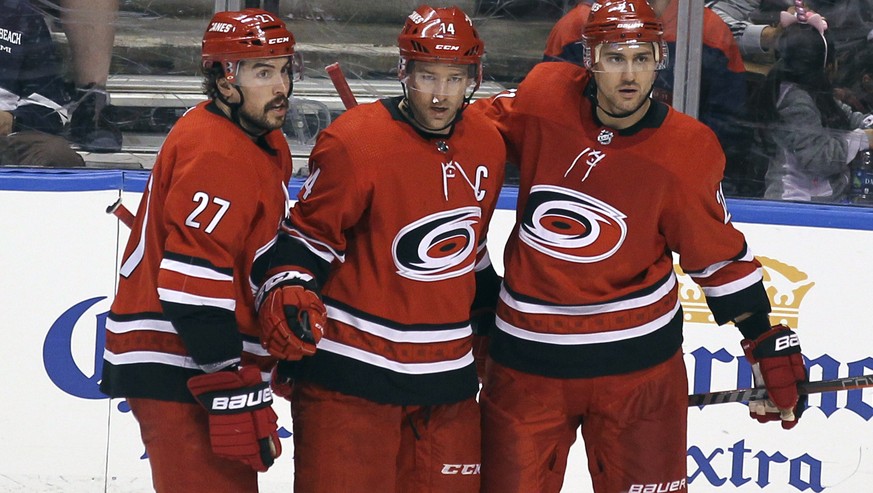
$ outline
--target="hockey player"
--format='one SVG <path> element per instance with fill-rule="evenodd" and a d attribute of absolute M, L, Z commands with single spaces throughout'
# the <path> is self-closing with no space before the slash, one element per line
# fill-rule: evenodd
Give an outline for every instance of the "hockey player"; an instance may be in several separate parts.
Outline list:
<path fill-rule="evenodd" d="M 734 228 L 719 186 L 725 159 L 712 130 L 650 97 L 652 85 L 667 56 L 661 25 L 645 0 L 603 0 L 595 2 L 584 31 L 585 67 L 559 62 L 541 63 L 530 72 L 515 92 L 497 95 L 483 108 L 498 124 L 510 150 L 509 161 L 519 164 L 520 176 L 517 222 L 506 247 L 504 279 L 481 399 L 483 418 L 482 490 L 491 493 L 532 492 L 557 493 L 561 488 L 569 450 L 581 426 L 595 493 L 686 490 L 687 377 L 681 348 L 683 319 L 672 255 L 678 254 L 681 268 L 700 285 L 717 324 L 735 323 L 744 337 L 742 347 L 756 374 L 756 384 L 766 386 L 776 406 L 749 408 L 759 421 L 780 420 L 784 428 L 794 427 L 802 409 L 795 384 L 805 379 L 805 368 L 796 334 L 787 327 L 769 323 L 770 303 L 763 287 L 760 266 L 739 231 Z"/>
<path fill-rule="evenodd" d="M 266 281 L 258 294 L 264 340 L 270 352 L 290 361 L 314 352 L 309 358 L 279 363 L 279 380 L 294 379 L 290 394 L 295 454 L 295 492 L 479 492 L 480 422 L 477 375 L 471 348 L 471 306 L 480 276 L 496 276 L 485 251 L 486 233 L 503 178 L 505 148 L 499 133 L 485 116 L 462 111 L 481 82 L 484 45 L 470 19 L 459 8 L 418 7 L 407 19 L 398 39 L 400 51 L 399 76 L 405 95 L 358 106 L 347 111 L 320 134 L 310 157 L 310 174 L 279 234 L 272 263 L 255 265 Z M 323 318 L 320 298 L 327 307 L 327 321 Z"/>
<path fill-rule="evenodd" d="M 298 61 L 293 36 L 278 17 L 257 8 L 236 12 L 219 12 L 214 15 L 203 37 L 202 63 L 208 100 L 187 112 L 170 132 L 150 175 L 123 258 L 117 294 L 108 317 L 101 390 L 112 397 L 126 397 L 139 424 L 151 468 L 155 491 L 257 492 L 257 471 L 266 471 L 281 451 L 268 380 L 274 361 L 259 344 L 259 329 L 249 275 L 254 261 L 274 239 L 277 226 L 286 215 L 292 160 L 282 129 Z"/>

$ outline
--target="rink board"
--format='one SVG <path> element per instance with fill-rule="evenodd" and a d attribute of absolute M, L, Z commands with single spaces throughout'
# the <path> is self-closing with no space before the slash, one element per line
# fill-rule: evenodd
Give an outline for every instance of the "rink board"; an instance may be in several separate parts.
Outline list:
<path fill-rule="evenodd" d="M 115 289 L 117 265 L 129 231 L 104 209 L 120 196 L 128 207 L 135 210 L 148 174 L 134 171 L 60 171 L 0 169 L 0 256 L 2 267 L 0 326 L 6 335 L 0 365 L 6 399 L 0 413 L 0 492 L 151 492 L 148 466 L 135 422 L 123 400 L 110 400 L 97 390 L 104 323 Z M 866 310 L 872 302 L 869 283 L 873 278 L 873 209 L 728 200 L 735 222 L 764 266 L 766 284 L 777 316 L 798 329 L 814 379 L 873 374 L 873 319 Z M 873 390 L 815 395 L 799 426 L 790 432 L 750 421 L 743 403 L 689 409 L 688 471 L 691 491 L 846 492 L 870 491 L 873 478 Z M 748 366 L 741 357 L 737 330 L 713 325 L 699 289 L 680 273 L 682 303 L 686 314 L 684 351 L 692 392 L 746 387 L 750 385 Z M 263 492 L 291 492 L 293 469 L 290 412 L 285 401 L 275 404 L 282 428 L 284 454 L 261 480 Z M 515 189 L 505 189 L 490 230 L 491 255 L 501 272 L 502 246 L 512 226 Z M 591 492 L 581 440 L 573 449 L 563 492 Z M 640 454 L 649 453 L 658 444 L 642 444 Z M 301 184 L 295 181 L 290 188 L 294 194 Z"/>

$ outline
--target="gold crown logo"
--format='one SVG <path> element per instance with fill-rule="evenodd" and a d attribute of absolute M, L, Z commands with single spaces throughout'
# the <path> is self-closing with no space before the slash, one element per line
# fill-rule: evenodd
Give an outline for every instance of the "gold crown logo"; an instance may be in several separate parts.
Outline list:
<path fill-rule="evenodd" d="M 757 257 L 763 268 L 763 282 L 772 306 L 771 323 L 783 323 L 794 328 L 798 327 L 800 305 L 803 299 L 815 283 L 808 280 L 808 275 L 795 267 L 766 257 Z M 707 305 L 701 288 L 682 272 L 678 265 L 673 265 L 679 281 L 679 296 L 684 312 L 684 318 L 686 322 L 714 324 L 714 320 Z"/>

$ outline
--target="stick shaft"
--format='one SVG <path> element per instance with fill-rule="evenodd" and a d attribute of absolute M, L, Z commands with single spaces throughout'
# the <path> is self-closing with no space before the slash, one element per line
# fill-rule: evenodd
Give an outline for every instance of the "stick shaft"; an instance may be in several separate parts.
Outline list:
<path fill-rule="evenodd" d="M 689 395 L 689 406 L 701 406 L 733 402 L 746 402 L 754 400 L 762 400 L 767 398 L 767 391 L 762 388 L 754 388 L 750 389 L 739 389 Z M 839 378 L 840 379 L 798 383 L 798 394 L 805 395 L 827 392 L 854 390 L 873 387 L 873 375 L 863 375 L 863 376 Z"/>
<path fill-rule="evenodd" d="M 358 104 L 354 95 L 350 88 L 342 70 L 337 62 L 329 65 L 325 68 L 346 109 L 350 109 L 354 107 Z"/>
<path fill-rule="evenodd" d="M 129 228 L 132 228 L 135 218 L 131 211 L 124 206 L 121 202 L 121 197 L 111 205 L 106 208 L 106 213 L 115 215 L 119 220 Z"/>

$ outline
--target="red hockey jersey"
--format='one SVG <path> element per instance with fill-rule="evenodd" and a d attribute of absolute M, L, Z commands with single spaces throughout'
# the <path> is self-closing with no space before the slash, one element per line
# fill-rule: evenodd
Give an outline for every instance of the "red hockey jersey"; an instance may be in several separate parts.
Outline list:
<path fill-rule="evenodd" d="M 681 268 L 702 287 L 716 321 L 722 324 L 745 312 L 769 312 L 769 302 L 763 289 L 761 267 L 747 248 L 742 234 L 733 227 L 719 186 L 725 160 L 715 135 L 705 125 L 656 101 L 641 122 L 626 130 L 614 130 L 599 123 L 590 99 L 589 74 L 582 68 L 568 63 L 554 62 L 538 64 L 517 89 L 474 104 L 496 121 L 510 149 L 509 161 L 519 164 L 520 180 L 517 221 L 506 248 L 504 284 L 498 309 L 497 331 L 492 336 L 491 356 L 501 363 L 525 371 L 555 377 L 586 377 L 629 372 L 663 362 L 680 348 L 682 319 L 672 253 L 678 254 Z"/>
<path fill-rule="evenodd" d="M 280 129 L 253 141 L 211 103 L 202 103 L 182 116 L 168 135 L 149 178 L 121 264 L 118 288 L 107 322 L 102 391 L 111 396 L 142 397 L 185 402 L 194 402 L 185 384 L 191 376 L 243 360 L 262 363 L 265 370 L 271 362 L 257 340 L 259 332 L 250 277 L 252 263 L 272 242 L 289 204 L 287 187 L 292 171 L 291 153 Z"/>
<path fill-rule="evenodd" d="M 505 165 L 505 145 L 493 124 L 481 115 L 462 115 L 449 136 L 418 133 L 397 110 L 398 97 L 356 107 L 346 112 L 321 133 L 310 157 L 311 173 L 291 211 L 286 240 L 293 250 L 282 264 L 311 271 L 312 263 L 332 264 L 321 291 L 330 321 L 314 355 L 296 364 L 295 378 L 307 379 L 337 391 L 379 402 L 403 405 L 425 405 L 455 402 L 474 396 L 478 387 L 471 347 L 470 309 L 476 289 L 475 272 L 490 264 L 485 247 L 487 227 L 497 202 Z"/>

